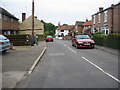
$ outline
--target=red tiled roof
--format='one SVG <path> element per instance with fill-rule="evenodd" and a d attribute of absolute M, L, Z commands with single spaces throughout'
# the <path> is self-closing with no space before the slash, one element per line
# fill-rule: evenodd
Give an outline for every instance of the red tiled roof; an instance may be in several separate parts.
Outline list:
<path fill-rule="evenodd" d="M 67 30 L 74 29 L 74 26 L 68 26 L 62 25 L 64 26 L 60 26 L 60 27 L 56 29 L 59 30 Z"/>
<path fill-rule="evenodd" d="M 88 21 L 82 25 L 87 26 L 93 25 L 92 24 L 92 20 L 90 20 Z"/>

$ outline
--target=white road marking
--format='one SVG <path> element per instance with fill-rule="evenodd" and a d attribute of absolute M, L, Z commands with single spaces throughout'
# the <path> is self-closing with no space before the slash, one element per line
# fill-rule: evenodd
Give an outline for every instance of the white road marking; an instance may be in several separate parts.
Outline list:
<path fill-rule="evenodd" d="M 113 79 L 120 83 L 120 80 L 108 73 L 98 66 L 89 60 L 84 57 L 82 57 L 82 58 L 94 66 L 105 74 L 112 78 Z"/>
<path fill-rule="evenodd" d="M 50 53 L 49 56 L 62 56 L 66 54 L 63 53 Z"/>
<path fill-rule="evenodd" d="M 68 47 L 72 52 L 76 53 L 76 51 L 75 51 L 69 47 Z"/>

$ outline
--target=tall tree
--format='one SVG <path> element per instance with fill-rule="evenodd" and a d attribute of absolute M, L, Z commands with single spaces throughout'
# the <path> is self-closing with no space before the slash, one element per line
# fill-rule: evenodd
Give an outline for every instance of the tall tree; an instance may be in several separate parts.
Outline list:
<path fill-rule="evenodd" d="M 55 31 L 58 26 L 56 26 L 50 22 L 48 23 L 44 22 L 46 21 L 41 20 L 42 23 L 44 24 L 45 36 L 49 34 L 52 35 L 54 35 Z"/>

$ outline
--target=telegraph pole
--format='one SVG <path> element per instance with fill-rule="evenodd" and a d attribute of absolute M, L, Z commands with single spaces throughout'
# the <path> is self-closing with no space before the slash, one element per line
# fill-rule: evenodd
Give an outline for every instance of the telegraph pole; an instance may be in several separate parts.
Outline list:
<path fill-rule="evenodd" d="M 34 0 L 32 0 L 32 41 L 31 46 L 34 46 Z"/>

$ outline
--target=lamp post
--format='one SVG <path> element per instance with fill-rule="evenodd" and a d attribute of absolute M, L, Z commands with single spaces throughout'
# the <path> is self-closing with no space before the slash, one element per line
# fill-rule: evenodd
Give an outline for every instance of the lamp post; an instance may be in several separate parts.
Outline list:
<path fill-rule="evenodd" d="M 32 41 L 31 46 L 34 46 L 34 0 L 32 0 Z"/>

